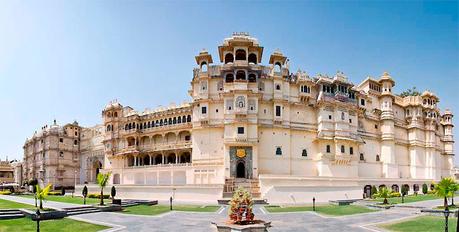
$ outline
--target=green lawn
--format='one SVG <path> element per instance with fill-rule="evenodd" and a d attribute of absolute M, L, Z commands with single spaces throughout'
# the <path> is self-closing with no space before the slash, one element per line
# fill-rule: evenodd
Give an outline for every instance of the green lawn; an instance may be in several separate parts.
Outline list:
<path fill-rule="evenodd" d="M 157 215 L 171 211 L 170 210 L 170 206 L 168 205 L 155 205 L 151 206 L 143 205 L 139 205 L 135 206 L 127 207 L 121 212 L 124 213 L 128 214 L 145 215 Z M 177 211 L 198 212 L 215 212 L 221 207 L 219 206 L 203 206 L 183 205 L 175 205 L 174 207 L 173 205 L 173 210 Z"/>
<path fill-rule="evenodd" d="M 0 199 L 0 209 L 18 209 L 22 208 L 27 209 L 31 209 L 35 207 L 32 205 L 24 204 L 11 201 Z"/>
<path fill-rule="evenodd" d="M 83 231 L 88 232 L 98 231 L 110 228 L 109 227 L 82 222 L 70 219 L 61 219 L 57 220 L 48 220 L 40 222 L 40 231 L 67 232 L 79 232 Z M 33 221 L 27 218 L 19 218 L 21 219 L 1 220 L 0 223 L 0 232 L 32 232 L 36 231 L 36 222 Z"/>
<path fill-rule="evenodd" d="M 437 196 L 432 194 L 418 194 L 417 196 L 413 195 L 409 195 L 404 197 L 404 203 L 416 202 L 421 201 L 432 200 L 436 199 L 440 199 L 441 198 Z M 402 203 L 402 198 L 400 197 L 396 197 L 392 198 L 388 198 L 389 205 L 390 204 L 398 204 Z M 382 203 L 384 199 L 382 198 L 378 198 L 373 200 L 374 201 L 376 201 Z"/>
<path fill-rule="evenodd" d="M 46 201 L 53 201 L 66 203 L 79 204 L 83 204 L 83 198 L 81 197 L 73 196 L 75 197 L 67 196 L 61 196 L 53 195 L 47 197 L 45 202 L 44 205 L 46 204 Z M 90 198 L 86 198 L 86 204 L 98 204 L 100 201 L 100 199 Z M 31 198 L 35 198 L 34 197 L 33 195 L 21 195 L 21 197 Z M 104 203 L 107 202 L 111 202 L 111 200 L 109 199 L 104 199 Z"/>
<path fill-rule="evenodd" d="M 363 206 L 353 205 L 342 206 L 332 205 L 321 205 L 316 207 L 316 212 L 323 214 L 334 216 L 350 215 L 355 214 L 372 212 L 377 211 Z M 288 207 L 270 206 L 263 207 L 269 212 L 273 213 L 290 212 L 294 212 L 311 211 L 313 210 L 312 206 L 292 206 Z"/>
<path fill-rule="evenodd" d="M 445 220 L 444 217 L 438 216 L 421 216 L 413 219 L 391 224 L 385 224 L 378 226 L 391 231 L 410 232 L 420 232 L 418 231 L 427 232 L 433 232 L 444 231 Z M 452 217 L 454 218 L 449 218 L 448 223 L 448 228 L 450 232 L 456 231 L 456 218 Z"/>

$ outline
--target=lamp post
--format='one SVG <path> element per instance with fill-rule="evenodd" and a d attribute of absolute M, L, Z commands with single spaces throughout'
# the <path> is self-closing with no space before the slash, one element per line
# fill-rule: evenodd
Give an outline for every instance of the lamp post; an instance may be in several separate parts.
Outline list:
<path fill-rule="evenodd" d="M 313 197 L 313 211 L 315 211 L 315 197 Z"/>
<path fill-rule="evenodd" d="M 445 218 L 445 232 L 448 232 L 448 219 L 450 212 L 448 208 L 447 208 L 443 211 Z"/>
<path fill-rule="evenodd" d="M 171 195 L 170 200 L 170 210 L 172 211 L 173 210 L 172 203 L 173 199 Z"/>
<path fill-rule="evenodd" d="M 39 209 L 37 209 L 36 214 L 37 227 L 35 228 L 37 228 L 37 232 L 40 232 L 40 225 L 39 223 L 41 218 L 41 214 Z"/>

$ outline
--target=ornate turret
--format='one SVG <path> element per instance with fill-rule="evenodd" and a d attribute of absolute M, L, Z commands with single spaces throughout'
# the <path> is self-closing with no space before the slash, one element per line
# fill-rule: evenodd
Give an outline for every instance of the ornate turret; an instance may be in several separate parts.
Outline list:
<path fill-rule="evenodd" d="M 260 46 L 258 40 L 248 35 L 248 33 L 242 32 L 238 33 L 234 33 L 230 38 L 226 38 L 221 46 L 218 47 L 220 62 L 224 62 L 224 64 L 231 64 L 235 63 L 246 64 L 257 64 L 261 62 L 263 50 L 263 47 Z"/>

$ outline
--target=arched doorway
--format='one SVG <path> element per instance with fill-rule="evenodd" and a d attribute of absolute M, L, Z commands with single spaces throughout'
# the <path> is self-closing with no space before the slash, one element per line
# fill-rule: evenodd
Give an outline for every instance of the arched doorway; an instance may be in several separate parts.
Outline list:
<path fill-rule="evenodd" d="M 365 198 L 367 198 L 371 197 L 371 189 L 372 189 L 371 185 L 366 185 L 364 188 L 364 194 Z"/>
<path fill-rule="evenodd" d="M 244 162 L 239 162 L 237 165 L 236 171 L 237 171 L 236 177 L 239 178 L 246 178 L 245 167 L 245 166 Z"/>

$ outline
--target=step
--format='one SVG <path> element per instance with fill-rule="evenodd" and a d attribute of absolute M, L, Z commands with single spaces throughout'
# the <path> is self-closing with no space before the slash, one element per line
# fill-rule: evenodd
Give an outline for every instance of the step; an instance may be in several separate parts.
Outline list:
<path fill-rule="evenodd" d="M 97 209 L 98 210 L 94 210 L 80 211 L 71 211 L 67 212 L 67 215 L 71 216 L 76 215 L 84 214 L 95 213 L 101 212 L 101 211 Z"/>
<path fill-rule="evenodd" d="M 0 210 L 0 216 L 3 215 L 17 214 L 21 214 L 23 213 L 19 210 L 10 210 L 6 211 Z"/>
<path fill-rule="evenodd" d="M 253 204 L 256 205 L 261 205 L 270 204 L 266 201 L 268 200 L 262 199 L 253 199 Z M 225 198 L 217 200 L 218 204 L 228 205 L 230 200 L 232 199 L 229 198 Z"/>
<path fill-rule="evenodd" d="M 10 214 L 0 215 L 0 220 L 4 220 L 11 219 L 21 218 L 24 217 L 24 214 L 20 213 L 21 214 Z"/>

